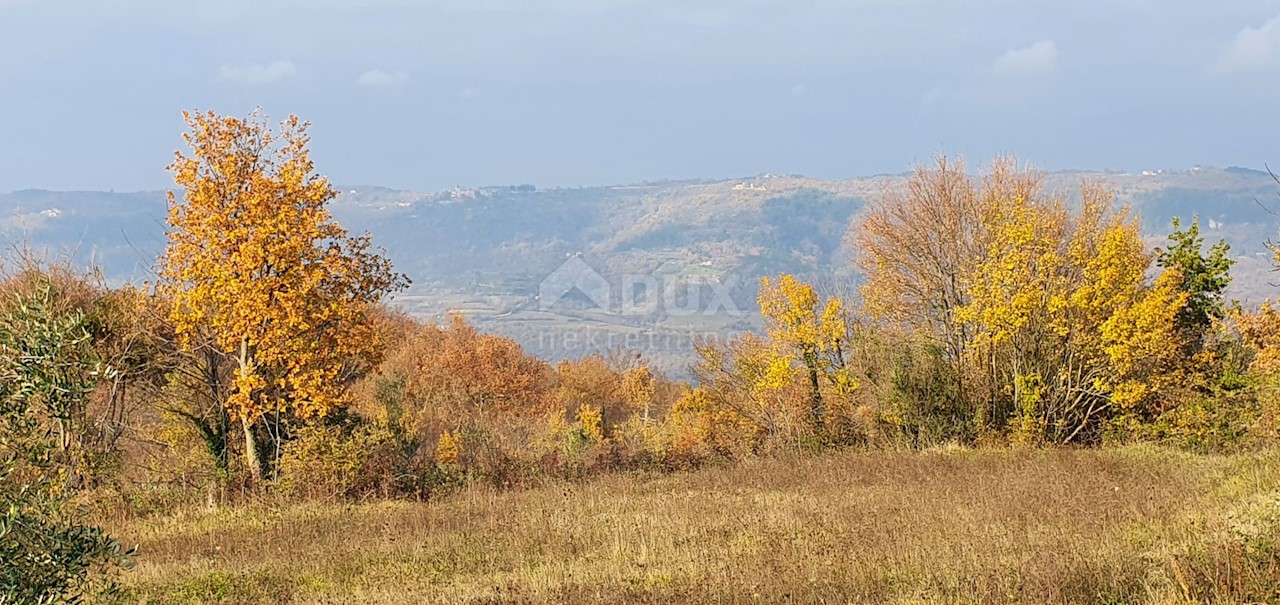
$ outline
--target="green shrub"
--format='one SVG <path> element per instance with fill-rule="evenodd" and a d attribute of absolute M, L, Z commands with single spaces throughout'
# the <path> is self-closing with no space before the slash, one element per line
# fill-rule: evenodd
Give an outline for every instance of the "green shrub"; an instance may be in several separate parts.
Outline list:
<path fill-rule="evenodd" d="M 315 425 L 301 428 L 294 439 L 286 444 L 280 462 L 280 477 L 276 487 L 286 494 L 303 500 L 320 500 L 332 498 L 355 500 L 395 494 L 396 476 L 402 466 L 401 446 L 391 432 L 382 428 L 360 425 L 352 427 Z"/>
<path fill-rule="evenodd" d="M 0 603 L 76 602 L 104 587 L 103 576 L 115 566 L 128 564 L 128 557 L 116 541 L 85 522 L 83 514 L 71 501 L 79 484 L 84 462 L 74 440 L 97 362 L 88 346 L 89 335 L 83 313 L 59 309 L 54 303 L 51 285 L 43 282 L 31 294 L 18 294 L 0 315 L 0 563 Z"/>

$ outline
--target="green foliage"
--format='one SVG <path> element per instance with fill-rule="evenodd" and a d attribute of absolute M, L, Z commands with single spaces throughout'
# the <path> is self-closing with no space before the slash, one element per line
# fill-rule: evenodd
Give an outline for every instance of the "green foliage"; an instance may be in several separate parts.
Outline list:
<path fill-rule="evenodd" d="M 91 389 L 96 360 L 89 346 L 89 334 L 83 313 L 57 309 L 51 284 L 43 281 L 32 294 L 19 294 L 0 316 L 0 554 L 0 603 L 74 602 L 101 587 L 101 573 L 116 565 L 127 564 L 128 558 L 117 542 L 86 522 L 70 501 L 76 487 L 80 462 L 73 435 Z"/>
<path fill-rule="evenodd" d="M 1198 216 L 1193 218 L 1189 226 L 1183 230 L 1180 217 L 1172 218 L 1173 232 L 1168 236 L 1170 247 L 1157 251 L 1157 264 L 1164 269 L 1176 269 L 1181 277 L 1180 290 L 1188 295 L 1184 308 L 1179 312 L 1176 320 L 1179 328 L 1189 339 L 1193 352 L 1198 351 L 1204 337 L 1215 321 L 1225 316 L 1224 293 L 1231 281 L 1230 270 L 1235 261 L 1228 256 L 1230 247 L 1223 239 L 1210 247 L 1206 256 L 1203 245 L 1204 239 L 1200 233 Z"/>
<path fill-rule="evenodd" d="M 393 492 L 396 478 L 403 464 L 400 445 L 389 430 L 368 425 L 338 426 L 316 424 L 301 428 L 294 439 L 286 444 L 280 464 L 281 479 L 276 486 L 291 496 L 311 500 L 335 498 L 355 500 L 376 496 L 387 496 Z"/>
<path fill-rule="evenodd" d="M 874 356 L 889 362 L 887 373 L 888 394 L 884 396 L 885 404 L 879 418 L 882 428 L 891 429 L 890 439 L 917 449 L 951 443 L 971 443 L 974 437 L 974 424 L 973 411 L 964 398 L 958 396 L 954 367 L 945 359 L 942 347 L 932 344 L 907 341 L 898 343 L 895 350 L 890 350 L 882 344 L 875 349 Z"/>
<path fill-rule="evenodd" d="M 15 494 L 5 485 L 0 505 L 7 505 L 7 511 L 0 515 L 0 562 L 0 603 L 45 603 L 57 601 L 73 603 L 110 586 L 104 582 L 104 573 L 111 566 L 127 563 L 128 555 L 116 541 L 105 534 L 100 528 L 89 526 L 59 498 L 38 489 L 21 490 Z M 8 483 L 8 477 L 0 477 L 0 482 Z"/>
<path fill-rule="evenodd" d="M 37 286 L 35 294 L 17 294 L 0 319 L 0 369 L 5 380 L 0 386 L 7 439 L 22 441 L 13 445 L 31 453 L 56 450 L 65 453 L 71 442 L 71 424 L 81 413 L 93 385 L 92 374 L 97 361 L 90 347 L 90 336 L 85 316 L 77 310 L 63 311 L 56 309 L 52 284 L 46 282 Z"/>

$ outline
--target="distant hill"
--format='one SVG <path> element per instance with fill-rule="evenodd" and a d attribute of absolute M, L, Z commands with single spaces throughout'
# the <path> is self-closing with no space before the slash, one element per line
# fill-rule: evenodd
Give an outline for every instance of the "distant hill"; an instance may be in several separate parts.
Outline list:
<path fill-rule="evenodd" d="M 337 218 L 354 232 L 370 231 L 415 285 L 396 302 L 422 317 L 461 312 L 486 330 L 511 335 L 534 352 L 553 359 L 620 347 L 642 350 L 669 371 L 682 374 L 692 356 L 692 341 L 758 327 L 754 301 L 759 277 L 785 272 L 802 275 L 829 291 L 847 291 L 855 281 L 843 239 L 854 216 L 878 193 L 905 184 L 905 174 L 831 181 L 794 176 L 765 175 L 724 181 L 669 181 L 607 187 L 540 189 L 527 185 L 413 193 L 377 187 L 346 188 L 333 207 Z M 1172 217 L 1199 215 L 1208 240 L 1227 239 L 1239 261 L 1232 295 L 1251 302 L 1275 295 L 1263 242 L 1275 235 L 1280 219 L 1263 206 L 1280 207 L 1279 188 L 1267 172 L 1233 167 L 1133 174 L 1110 172 L 1057 172 L 1046 175 L 1046 189 L 1069 197 L 1082 179 L 1102 180 L 1114 187 L 1118 199 L 1140 213 L 1153 246 L 1161 244 Z M 99 264 L 112 281 L 144 280 L 163 245 L 165 205 L 163 193 L 54 192 L 29 190 L 0 195 L 0 235 L 8 246 L 28 243 L 51 251 L 70 250 L 77 262 Z"/>

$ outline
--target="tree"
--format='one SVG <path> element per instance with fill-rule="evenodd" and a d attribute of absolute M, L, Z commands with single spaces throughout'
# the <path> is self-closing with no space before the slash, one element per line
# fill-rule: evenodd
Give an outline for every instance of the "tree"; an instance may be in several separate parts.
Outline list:
<path fill-rule="evenodd" d="M 847 394 L 856 388 L 857 383 L 847 371 L 845 360 L 845 341 L 848 331 L 844 317 L 843 302 L 838 298 L 830 298 L 823 306 L 813 287 L 787 274 L 782 274 L 776 282 L 766 277 L 762 279 L 758 301 L 766 321 L 766 330 L 771 340 L 785 355 L 794 357 L 801 364 L 808 379 L 810 391 L 810 419 L 815 427 L 822 427 L 824 411 L 823 392 L 824 382 L 828 382 L 841 394 Z"/>
<path fill-rule="evenodd" d="M 850 231 L 849 243 L 856 252 L 856 263 L 865 279 L 861 290 L 864 310 L 872 317 L 903 328 L 911 335 L 935 342 L 952 368 L 956 392 L 965 392 L 964 353 L 973 336 L 956 315 L 969 301 L 973 270 L 986 252 L 988 233 L 984 211 L 996 200 L 1034 197 L 1040 184 L 1032 172 L 1018 170 L 1015 158 L 997 158 L 981 180 L 967 175 L 965 162 L 938 156 L 932 167 L 916 166 L 904 190 L 889 190 L 872 202 Z"/>
<path fill-rule="evenodd" d="M 758 421 L 744 417 L 737 406 L 732 406 L 709 389 L 699 387 L 688 391 L 674 402 L 668 421 L 674 432 L 674 444 L 678 452 L 697 455 L 747 453 L 754 449 L 761 435 L 761 429 Z"/>
<path fill-rule="evenodd" d="M 452 432 L 455 439 L 469 429 L 490 425 L 510 428 L 539 418 L 556 408 L 555 370 L 544 361 L 525 352 L 515 341 L 501 336 L 481 333 L 461 316 L 452 316 L 444 323 L 424 323 L 398 313 L 385 313 L 380 331 L 386 333 L 387 353 L 377 370 L 361 381 L 358 411 L 421 443 L 435 443 L 443 432 Z"/>
<path fill-rule="evenodd" d="M 938 344 L 952 367 L 956 395 L 970 401 L 976 427 L 1034 441 L 1073 442 L 1098 439 L 1108 421 L 1124 415 L 1154 416 L 1174 382 L 1182 342 L 1173 317 L 1182 310 L 1185 297 L 1174 285 L 1180 272 L 1172 267 L 1152 283 L 1146 276 L 1153 259 L 1144 246 L 1136 218 L 1114 207 L 1110 192 L 1097 184 L 1082 184 L 1079 211 L 1073 212 L 1059 199 L 1041 193 L 1041 176 L 1009 159 L 998 159 L 982 177 L 973 178 L 942 158 L 934 169 L 917 169 L 905 192 L 890 192 L 871 207 L 852 235 L 866 280 L 863 291 L 867 309 L 882 321 Z"/>
<path fill-rule="evenodd" d="M 599 413 L 605 431 L 631 413 L 631 407 L 625 391 L 622 374 L 614 370 L 601 354 L 591 354 L 575 360 L 563 360 L 555 366 L 556 399 L 563 410 L 571 414 L 578 413 L 584 407 L 592 408 L 591 414 Z"/>
<path fill-rule="evenodd" d="M 938 156 L 932 168 L 917 165 L 904 191 L 890 190 L 872 202 L 850 233 L 850 242 L 856 253 L 857 264 L 865 279 L 862 289 L 865 310 L 873 316 L 904 326 L 939 343 L 954 363 L 959 359 L 966 337 L 953 314 L 966 303 L 968 274 L 981 248 L 980 193 L 966 173 L 963 161 Z"/>
<path fill-rule="evenodd" d="M 1016 439 L 1065 443 L 1098 437 L 1105 421 L 1120 414 L 1152 412 L 1153 399 L 1172 378 L 1181 347 L 1174 319 L 1186 299 L 1174 287 L 1175 272 L 1167 272 L 1152 284 L 1146 280 L 1152 257 L 1145 249 L 1137 221 L 1125 210 L 1115 211 L 1109 191 L 1087 183 L 1081 190 L 1082 210 L 1073 214 L 1054 198 L 997 195 L 984 202 L 985 250 L 973 269 L 967 302 L 956 316 L 974 338 L 967 345 L 966 370 L 986 401 L 980 408 L 979 424 L 988 428 L 1005 426 Z"/>
<path fill-rule="evenodd" d="M 495 414 L 514 416 L 535 416 L 550 410 L 552 401 L 548 389 L 552 370 L 545 362 L 527 353 L 513 340 L 500 336 L 481 333 L 460 316 L 450 317 L 448 326 L 430 325 L 422 327 L 423 333 L 416 352 L 412 354 L 413 374 L 406 377 L 408 394 L 421 405 L 433 408 L 433 412 L 445 412 L 452 422 Z"/>
<path fill-rule="evenodd" d="M 1194 355 L 1202 349 L 1205 337 L 1212 327 L 1214 321 L 1224 318 L 1224 294 L 1231 281 L 1230 270 L 1235 261 L 1228 257 L 1230 246 L 1223 240 L 1219 240 L 1205 255 L 1198 217 L 1193 217 L 1189 226 L 1183 230 L 1179 216 L 1172 219 L 1173 231 L 1168 237 L 1170 243 L 1169 247 L 1157 250 L 1157 264 L 1167 270 L 1176 270 L 1179 276 L 1178 288 L 1187 295 L 1186 305 L 1178 314 L 1177 324 L 1185 337 L 1188 355 Z"/>
<path fill-rule="evenodd" d="M 651 414 L 656 394 L 657 380 L 651 368 L 646 364 L 639 364 L 625 370 L 622 375 L 622 383 L 621 388 L 625 399 L 632 413 L 640 412 L 643 422 L 647 423 L 651 421 Z"/>
<path fill-rule="evenodd" d="M 792 415 L 810 419 L 812 399 L 806 388 L 804 400 L 793 406 L 791 394 L 800 377 L 793 358 L 782 354 L 766 340 L 750 333 L 722 342 L 711 340 L 696 342 L 695 347 L 699 359 L 691 370 L 699 387 L 682 398 L 684 417 L 672 410 L 674 417 L 688 419 L 699 417 L 707 430 L 715 429 L 715 422 L 724 422 L 733 425 L 726 430 L 736 436 L 738 449 L 753 450 L 763 441 L 774 438 L 792 429 L 789 421 Z"/>
<path fill-rule="evenodd" d="M 1253 354 L 1248 371 L 1253 377 L 1255 395 L 1261 409 L 1259 416 L 1251 429 L 1253 434 L 1274 438 L 1280 437 L 1280 307 L 1275 301 L 1265 301 L 1254 311 L 1237 310 L 1233 314 L 1233 319 L 1241 337 Z"/>
<path fill-rule="evenodd" d="M 370 236 L 350 236 L 332 217 L 326 207 L 337 194 L 326 179 L 316 174 L 309 156 L 308 124 L 291 115 L 274 134 L 259 113 L 243 119 L 206 113 L 183 113 L 190 132 L 183 135 L 191 155 L 178 152 L 169 168 L 183 196 L 169 192 L 168 244 L 159 269 L 173 303 L 171 318 L 180 341 L 188 347 L 206 338 L 234 363 L 233 382 L 220 403 L 242 424 L 246 465 L 255 480 L 263 471 L 253 427 L 267 413 L 291 413 L 303 418 L 323 416 L 347 403 L 347 386 L 376 362 L 380 353 L 368 314 L 383 296 L 406 287 L 409 280 L 393 271 L 389 261 L 373 249 Z"/>
<path fill-rule="evenodd" d="M 230 358 L 209 331 L 194 332 L 181 344 L 171 322 L 173 303 L 163 292 L 141 293 L 133 301 L 131 316 L 141 340 L 156 343 L 151 371 L 160 374 L 160 379 L 140 383 L 146 390 L 144 396 L 164 414 L 189 424 L 195 431 L 213 463 L 215 477 L 223 489 L 231 476 L 232 450 L 235 440 L 232 420 L 225 404 L 234 373 Z M 171 440 L 177 436 L 173 432 L 161 430 Z"/>

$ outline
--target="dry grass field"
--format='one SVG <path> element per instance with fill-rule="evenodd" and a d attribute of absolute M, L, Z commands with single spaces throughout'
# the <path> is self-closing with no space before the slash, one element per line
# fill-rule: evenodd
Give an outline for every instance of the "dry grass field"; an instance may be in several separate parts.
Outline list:
<path fill-rule="evenodd" d="M 151 603 L 988 603 L 1280 603 L 1280 452 L 1208 457 L 1140 447 L 1108 450 L 945 451 L 844 453 L 761 461 L 666 476 L 618 475 L 507 492 L 476 488 L 433 503 L 383 502 L 361 505 L 249 506 L 109 523 L 122 541 L 139 546 L 135 569 L 122 576 L 123 601 Z"/>

